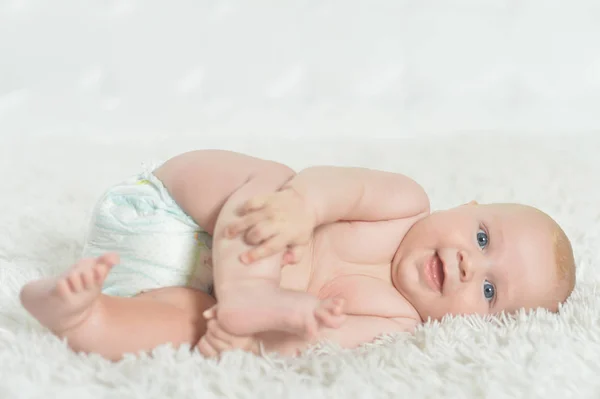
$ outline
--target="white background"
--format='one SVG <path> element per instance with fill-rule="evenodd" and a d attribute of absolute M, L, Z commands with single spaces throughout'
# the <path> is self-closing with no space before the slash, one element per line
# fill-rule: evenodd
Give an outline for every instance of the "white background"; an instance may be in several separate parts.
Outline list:
<path fill-rule="evenodd" d="M 600 1 L 532 0 L 361 0 L 232 1 L 36 0 L 0 0 L 0 135 L 31 134 L 70 134 L 98 136 L 195 134 L 242 135 L 392 137 L 480 131 L 489 134 L 572 134 L 600 130 Z"/>

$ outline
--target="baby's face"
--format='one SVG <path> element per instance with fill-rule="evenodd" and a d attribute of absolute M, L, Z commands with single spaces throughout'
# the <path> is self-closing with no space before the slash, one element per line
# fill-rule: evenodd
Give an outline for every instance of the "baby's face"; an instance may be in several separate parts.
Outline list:
<path fill-rule="evenodd" d="M 554 307 L 560 296 L 553 246 L 553 227 L 544 215 L 528 208 L 511 205 L 485 205 L 469 204 L 448 210 L 434 213 L 416 223 L 406 235 L 399 247 L 393 261 L 392 278 L 397 289 L 415 308 L 423 320 L 440 319 L 445 315 L 498 313 L 502 311 L 512 312 L 520 308 Z"/>

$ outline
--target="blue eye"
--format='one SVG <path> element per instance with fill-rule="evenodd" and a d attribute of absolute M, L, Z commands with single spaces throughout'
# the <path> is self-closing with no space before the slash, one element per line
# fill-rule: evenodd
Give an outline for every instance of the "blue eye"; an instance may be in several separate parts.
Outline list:
<path fill-rule="evenodd" d="M 477 234 L 477 242 L 481 249 L 485 249 L 488 246 L 489 240 L 488 234 L 482 229 L 480 229 Z"/>
<path fill-rule="evenodd" d="M 491 301 L 495 296 L 495 289 L 494 285 L 489 282 L 490 281 L 485 280 L 483 286 L 483 290 L 484 296 L 486 300 Z"/>

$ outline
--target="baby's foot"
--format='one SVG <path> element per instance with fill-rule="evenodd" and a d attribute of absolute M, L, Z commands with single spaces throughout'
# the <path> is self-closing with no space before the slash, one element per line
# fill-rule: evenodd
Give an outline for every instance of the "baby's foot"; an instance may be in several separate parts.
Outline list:
<path fill-rule="evenodd" d="M 111 267 L 118 262 L 118 256 L 114 254 L 107 254 L 98 258 L 81 260 L 63 275 L 57 278 L 45 278 L 26 284 L 21 291 L 20 298 L 23 305 L 40 323 L 59 336 L 66 336 L 68 332 L 81 325 L 91 314 L 100 295 L 102 285 Z"/>
<path fill-rule="evenodd" d="M 337 328 L 344 322 L 343 308 L 344 302 L 339 299 L 327 299 L 323 301 L 307 293 L 284 290 L 267 285 L 263 286 L 258 285 L 240 287 L 236 290 L 223 293 L 215 309 L 211 310 L 222 328 L 232 334 L 240 336 L 247 336 L 268 331 L 279 331 L 286 332 L 312 339 L 316 336 L 321 327 Z"/>

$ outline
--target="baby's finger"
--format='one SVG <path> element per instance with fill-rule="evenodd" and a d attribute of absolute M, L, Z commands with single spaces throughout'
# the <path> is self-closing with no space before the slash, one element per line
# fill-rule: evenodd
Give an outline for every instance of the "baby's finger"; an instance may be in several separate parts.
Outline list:
<path fill-rule="evenodd" d="M 231 349 L 231 345 L 230 344 L 223 341 L 209 333 L 207 333 L 206 336 L 206 340 L 209 345 L 213 349 L 219 354 L 226 351 Z"/>
<path fill-rule="evenodd" d="M 258 210 L 264 207 L 270 197 L 270 195 L 266 196 L 258 196 L 251 199 L 247 201 L 242 205 L 237 210 L 238 215 L 242 216 L 250 212 Z"/>
<path fill-rule="evenodd" d="M 245 238 L 246 243 L 252 245 L 257 245 L 274 236 L 277 232 L 277 228 L 276 224 L 269 221 L 264 220 L 257 223 L 246 231 Z"/>
<path fill-rule="evenodd" d="M 261 212 L 257 212 L 244 216 L 244 217 L 228 226 L 225 230 L 225 235 L 229 238 L 233 238 L 240 234 L 264 219 L 267 217 Z"/>
<path fill-rule="evenodd" d="M 210 320 L 207 324 L 207 330 L 209 334 L 206 335 L 212 336 L 226 344 L 231 345 L 235 337 L 225 331 L 219 326 L 218 321 L 214 320 Z"/>
<path fill-rule="evenodd" d="M 242 255 L 242 262 L 246 263 L 250 263 L 270 256 L 283 251 L 287 245 L 287 240 L 284 236 L 280 235 L 276 235 L 259 246 L 247 252 Z"/>
<path fill-rule="evenodd" d="M 217 305 L 215 305 L 210 308 L 204 311 L 203 313 L 203 317 L 208 320 L 213 319 L 216 317 Z"/>
<path fill-rule="evenodd" d="M 296 264 L 300 262 L 301 261 L 304 254 L 305 246 L 303 245 L 299 245 L 291 248 L 287 250 L 284 256 L 284 264 Z"/>
<path fill-rule="evenodd" d="M 207 340 L 207 338 L 205 334 L 200 340 L 197 345 L 197 347 L 199 351 L 203 356 L 212 358 L 217 357 L 218 357 L 218 353 L 216 349 L 211 346 Z"/>

